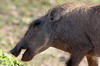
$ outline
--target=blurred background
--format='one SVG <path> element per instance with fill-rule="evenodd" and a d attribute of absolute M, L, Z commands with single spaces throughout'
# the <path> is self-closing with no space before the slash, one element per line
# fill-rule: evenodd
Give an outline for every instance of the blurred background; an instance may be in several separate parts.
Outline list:
<path fill-rule="evenodd" d="M 21 38 L 24 34 L 26 31 L 28 27 L 28 24 L 32 22 L 31 21 L 46 13 L 47 10 L 54 5 L 68 1 L 76 1 L 87 2 L 96 3 L 100 3 L 100 1 L 98 0 L 0 0 L 0 50 L 4 50 L 2 51 L 7 52 L 12 49 Z M 69 54 L 57 49 L 50 47 L 52 48 L 50 48 L 34 57 L 32 61 L 26 63 L 25 61 L 24 63 L 25 65 L 30 66 L 64 66 L 65 61 L 67 61 L 69 57 Z M 84 60 L 83 64 L 87 62 L 84 59 L 83 62 Z M 18 59 L 20 60 L 21 55 Z"/>

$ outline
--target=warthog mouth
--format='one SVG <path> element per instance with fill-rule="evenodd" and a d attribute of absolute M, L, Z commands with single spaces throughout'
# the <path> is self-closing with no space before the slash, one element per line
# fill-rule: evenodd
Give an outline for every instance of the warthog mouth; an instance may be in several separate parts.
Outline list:
<path fill-rule="evenodd" d="M 32 60 L 32 59 L 35 55 L 35 53 L 30 49 L 28 47 L 22 56 L 22 59 L 20 60 L 24 61 L 28 61 Z M 16 58 L 18 56 L 23 48 L 20 48 L 16 47 L 9 52 L 14 55 Z"/>

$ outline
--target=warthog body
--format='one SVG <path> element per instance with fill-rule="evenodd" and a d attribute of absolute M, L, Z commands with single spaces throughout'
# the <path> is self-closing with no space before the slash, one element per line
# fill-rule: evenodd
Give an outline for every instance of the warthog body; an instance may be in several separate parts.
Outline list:
<path fill-rule="evenodd" d="M 45 50 L 49 47 L 51 46 L 62 50 L 71 53 L 71 56 L 68 62 L 66 62 L 66 66 L 78 66 L 81 61 L 82 60 L 84 56 L 86 56 L 88 61 L 89 66 L 98 66 L 97 60 L 96 60 L 95 56 L 100 56 L 100 5 L 91 5 L 82 3 L 72 2 L 68 2 L 54 7 L 49 10 L 45 15 L 35 20 L 31 23 L 29 28 L 25 35 L 24 36 L 15 47 L 15 48 L 11 50 L 11 53 L 16 56 L 18 56 L 21 51 L 21 49 L 26 49 L 26 52 L 23 54 L 22 61 L 28 61 L 32 59 L 35 55 Z"/>

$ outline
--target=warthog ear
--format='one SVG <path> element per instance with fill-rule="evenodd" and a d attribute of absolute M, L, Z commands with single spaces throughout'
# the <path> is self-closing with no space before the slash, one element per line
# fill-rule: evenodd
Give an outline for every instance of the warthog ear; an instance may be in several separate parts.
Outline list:
<path fill-rule="evenodd" d="M 60 19 L 63 15 L 64 9 L 60 7 L 55 7 L 57 8 L 54 8 L 50 11 L 49 16 L 51 20 L 56 21 Z"/>

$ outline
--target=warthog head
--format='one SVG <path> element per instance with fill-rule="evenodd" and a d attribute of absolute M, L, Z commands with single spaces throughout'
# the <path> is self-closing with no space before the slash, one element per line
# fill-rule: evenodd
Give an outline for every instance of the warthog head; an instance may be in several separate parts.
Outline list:
<path fill-rule="evenodd" d="M 55 7 L 57 8 L 50 9 L 47 14 L 35 20 L 29 25 L 29 29 L 27 31 L 24 36 L 18 43 L 14 48 L 14 50 L 13 48 L 10 52 L 17 57 L 21 51 L 22 49 L 26 49 L 25 53 L 23 54 L 22 61 L 27 61 L 31 60 L 34 56 L 44 50 L 53 45 L 53 38 L 56 37 L 55 33 L 54 33 L 56 28 L 56 24 L 53 24 L 60 21 L 63 14 L 64 9 L 60 7 Z"/>

